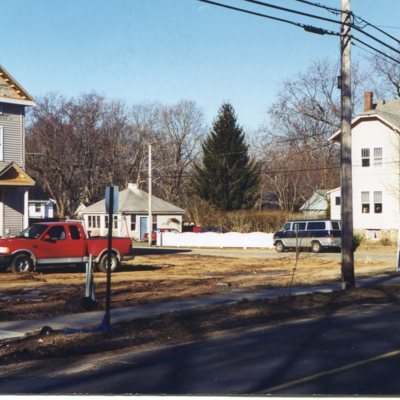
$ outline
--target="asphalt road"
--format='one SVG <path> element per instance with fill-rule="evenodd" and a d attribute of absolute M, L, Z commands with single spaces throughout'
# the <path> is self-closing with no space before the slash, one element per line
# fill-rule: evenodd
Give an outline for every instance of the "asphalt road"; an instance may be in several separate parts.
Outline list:
<path fill-rule="evenodd" d="M 0 382 L 0 394 L 103 394 L 234 395 L 261 395 L 265 394 L 282 395 L 400 395 L 400 322 L 399 317 L 400 305 L 366 305 L 359 309 L 349 309 L 343 315 L 327 315 L 321 318 L 289 323 L 255 329 L 189 344 L 174 346 L 146 352 L 124 352 L 56 360 L 49 362 L 40 361 L 20 366 L 15 370 L 1 367 Z"/>

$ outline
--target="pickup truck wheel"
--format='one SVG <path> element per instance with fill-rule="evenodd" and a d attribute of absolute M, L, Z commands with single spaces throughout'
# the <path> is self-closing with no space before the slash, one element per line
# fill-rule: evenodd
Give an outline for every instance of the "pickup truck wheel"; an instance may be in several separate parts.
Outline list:
<path fill-rule="evenodd" d="M 107 254 L 104 254 L 101 258 L 99 262 L 97 267 L 100 272 L 107 272 Z M 116 271 L 119 265 L 119 262 L 117 256 L 114 254 L 112 254 L 111 257 L 111 272 L 112 272 Z"/>
<path fill-rule="evenodd" d="M 24 273 L 28 272 L 32 270 L 33 266 L 32 260 L 29 255 L 25 254 L 17 254 L 13 259 L 11 263 L 11 271 L 15 273 Z"/>

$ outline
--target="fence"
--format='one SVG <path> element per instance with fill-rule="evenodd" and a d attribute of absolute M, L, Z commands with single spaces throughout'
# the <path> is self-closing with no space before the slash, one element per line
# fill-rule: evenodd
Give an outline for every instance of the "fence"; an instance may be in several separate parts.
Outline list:
<path fill-rule="evenodd" d="M 206 232 L 202 233 L 196 233 L 188 232 L 180 233 L 165 232 L 157 234 L 157 246 L 174 247 L 197 247 L 240 248 L 273 248 L 273 233 L 267 233 L 257 232 L 249 233 L 239 233 L 235 232 L 223 233 Z"/>

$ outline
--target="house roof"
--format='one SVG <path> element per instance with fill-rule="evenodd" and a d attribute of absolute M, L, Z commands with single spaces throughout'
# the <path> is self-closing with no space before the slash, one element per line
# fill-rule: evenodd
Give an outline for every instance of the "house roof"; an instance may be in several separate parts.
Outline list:
<path fill-rule="evenodd" d="M 119 192 L 118 213 L 148 213 L 148 202 L 149 198 L 148 193 L 141 190 L 135 184 L 129 184 L 128 188 Z M 185 210 L 174 205 L 155 196 L 152 196 L 152 212 L 159 214 L 181 214 L 185 213 Z M 86 214 L 91 213 L 105 213 L 105 199 L 103 199 L 87 207 L 81 212 Z"/>
<path fill-rule="evenodd" d="M 0 186 L 34 186 L 35 182 L 25 171 L 14 162 L 0 162 Z"/>
<path fill-rule="evenodd" d="M 327 198 L 328 190 L 322 190 L 322 189 L 314 192 L 310 199 L 309 199 L 300 207 L 300 211 L 325 211 L 327 208 L 328 203 L 327 202 Z"/>
<path fill-rule="evenodd" d="M 362 113 L 353 119 L 352 124 L 353 127 L 362 121 L 369 120 L 379 120 L 383 123 L 389 126 L 394 130 L 400 132 L 400 99 L 396 99 L 394 100 L 379 100 L 374 104 L 374 108 L 372 110 Z M 340 137 L 340 130 L 337 130 L 329 139 L 329 141 L 338 141 Z"/>
<path fill-rule="evenodd" d="M 5 103 L 17 104 L 21 105 L 30 106 L 35 106 L 35 101 L 31 95 L 7 72 L 4 67 L 0 65 L 0 102 Z"/>

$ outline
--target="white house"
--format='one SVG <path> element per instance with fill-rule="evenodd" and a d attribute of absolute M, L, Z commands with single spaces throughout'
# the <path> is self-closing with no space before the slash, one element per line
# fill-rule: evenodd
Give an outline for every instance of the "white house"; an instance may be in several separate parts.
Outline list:
<path fill-rule="evenodd" d="M 380 100 L 374 103 L 372 92 L 364 92 L 364 112 L 352 120 L 352 175 L 353 197 L 353 227 L 355 232 L 363 233 L 367 238 L 376 239 L 387 236 L 395 237 L 400 226 L 400 100 Z M 337 218 L 340 214 L 340 187 L 331 191 L 331 219 Z M 340 130 L 329 139 L 340 143 Z"/>
<path fill-rule="evenodd" d="M 148 193 L 140 190 L 136 184 L 129 183 L 127 189 L 119 191 L 118 206 L 118 212 L 114 215 L 113 228 L 113 234 L 120 236 L 128 236 L 136 240 L 143 240 L 145 232 L 148 232 Z M 153 225 L 152 230 L 163 228 L 177 229 L 178 233 L 182 231 L 182 222 L 185 211 L 178 207 L 155 196 L 152 196 L 152 219 Z M 86 229 L 92 235 L 106 235 L 108 230 L 108 216 L 105 209 L 105 201 L 104 199 L 87 207 L 80 206 L 78 213 L 78 218 L 83 218 Z"/>
<path fill-rule="evenodd" d="M 28 203 L 29 211 L 29 218 L 32 219 L 50 219 L 54 218 L 54 205 L 56 204 L 55 200 L 51 199 L 43 200 L 33 200 L 29 199 Z"/>

